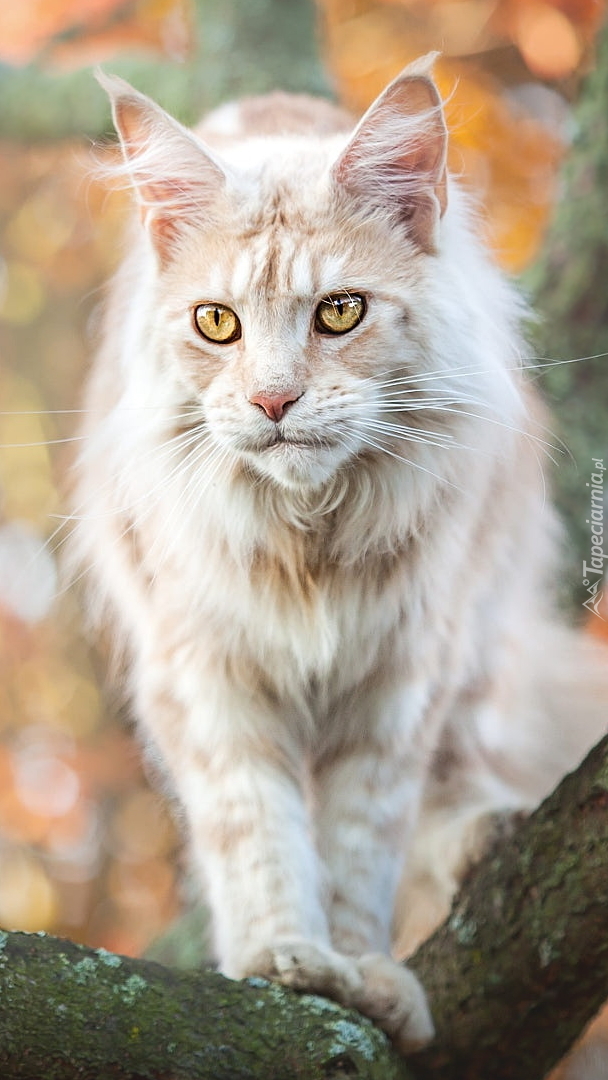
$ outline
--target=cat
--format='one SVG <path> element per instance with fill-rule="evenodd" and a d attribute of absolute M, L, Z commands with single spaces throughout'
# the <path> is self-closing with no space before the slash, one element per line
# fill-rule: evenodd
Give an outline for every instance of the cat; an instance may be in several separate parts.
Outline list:
<path fill-rule="evenodd" d="M 192 857 L 212 912 L 218 965 L 228 977 L 261 976 L 337 999 L 375 1019 L 404 1053 L 427 1043 L 434 1030 L 423 990 L 409 969 L 395 961 L 445 910 L 462 869 L 484 844 L 498 813 L 525 811 L 536 803 L 606 730 L 607 678 L 588 640 L 558 624 L 551 596 L 557 528 L 546 494 L 541 460 L 551 441 L 535 390 L 525 379 L 524 306 L 481 245 L 467 199 L 446 170 L 448 132 L 429 57 L 405 68 L 354 127 L 350 115 L 327 101 L 278 93 L 220 107 L 191 132 L 120 78 L 98 76 L 110 96 L 124 159 L 113 173 L 133 186 L 139 212 L 126 241 L 127 254 L 109 290 L 105 322 L 85 397 L 84 445 L 73 472 L 74 560 L 88 571 L 90 608 L 97 618 L 109 614 L 129 660 L 128 684 L 144 742 L 151 747 L 183 809 Z"/>

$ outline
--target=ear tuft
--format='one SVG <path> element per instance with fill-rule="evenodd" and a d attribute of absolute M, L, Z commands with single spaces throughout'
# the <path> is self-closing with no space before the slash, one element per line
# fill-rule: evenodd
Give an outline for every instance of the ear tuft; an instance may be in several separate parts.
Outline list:
<path fill-rule="evenodd" d="M 142 221 L 149 232 L 162 264 L 169 259 L 184 230 L 192 219 L 210 210 L 226 182 L 226 171 L 212 153 L 195 135 L 172 118 L 149 98 L 135 89 L 125 80 L 98 70 L 95 76 L 110 98 L 114 123 L 119 136 L 124 164 L 113 170 L 115 176 L 127 175 L 134 188 L 141 212 Z"/>
<path fill-rule="evenodd" d="M 334 166 L 333 175 L 337 184 L 368 203 L 382 206 L 397 216 L 420 247 L 429 252 L 436 250 L 438 222 L 447 207 L 447 132 L 440 95 L 431 75 L 432 65 L 438 54 L 430 53 L 405 69 L 385 90 L 362 118 L 349 143 Z"/>

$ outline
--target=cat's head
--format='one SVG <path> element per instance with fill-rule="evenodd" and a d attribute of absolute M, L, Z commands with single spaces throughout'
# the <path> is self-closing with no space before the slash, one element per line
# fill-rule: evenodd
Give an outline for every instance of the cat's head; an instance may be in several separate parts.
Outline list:
<path fill-rule="evenodd" d="M 189 131 L 120 79 L 101 77 L 111 97 L 127 173 L 136 191 L 147 241 L 145 311 L 141 311 L 140 348 L 150 351 L 150 378 L 169 372 L 184 407 L 198 406 L 210 444 L 246 463 L 256 473 L 291 488 L 317 488 L 357 460 L 388 454 L 435 476 L 437 455 L 453 445 L 473 367 L 488 367 L 475 321 L 483 323 L 483 312 L 467 312 L 459 297 L 458 275 L 469 274 L 470 256 L 464 249 L 446 260 L 442 233 L 447 202 L 447 135 L 440 97 L 425 61 L 406 69 L 380 96 L 354 130 L 315 132 L 315 102 L 308 102 L 309 117 L 294 125 L 280 115 L 279 99 L 268 99 L 263 135 L 246 129 L 244 105 L 221 109 L 198 134 Z M 264 101 L 257 101 L 258 118 L 264 114 Z"/>

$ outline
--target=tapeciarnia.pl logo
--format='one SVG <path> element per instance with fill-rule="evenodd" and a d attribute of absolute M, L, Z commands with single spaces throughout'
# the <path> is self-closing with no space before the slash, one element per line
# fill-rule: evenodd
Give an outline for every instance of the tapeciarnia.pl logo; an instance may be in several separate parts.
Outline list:
<path fill-rule="evenodd" d="M 598 617 L 604 619 L 601 612 L 603 593 L 604 562 L 608 557 L 604 552 L 604 475 L 606 468 L 602 458 L 592 458 L 593 468 L 590 479 L 586 485 L 590 490 L 590 518 L 585 520 L 590 529 L 590 551 L 589 562 L 583 560 L 583 583 L 589 595 L 582 606 Z"/>

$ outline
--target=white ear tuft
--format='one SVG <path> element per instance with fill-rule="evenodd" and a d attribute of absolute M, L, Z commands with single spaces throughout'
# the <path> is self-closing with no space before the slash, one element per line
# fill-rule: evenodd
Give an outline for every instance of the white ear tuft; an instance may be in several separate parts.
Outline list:
<path fill-rule="evenodd" d="M 334 166 L 333 175 L 337 184 L 370 204 L 383 206 L 407 224 L 409 233 L 422 249 L 431 252 L 436 249 L 437 225 L 447 206 L 447 132 L 440 95 L 430 73 L 436 54 L 432 52 L 406 68 L 385 90 L 364 115 L 347 146 Z"/>
<path fill-rule="evenodd" d="M 162 263 L 168 259 L 186 222 L 208 211 L 224 187 L 226 180 L 226 170 L 212 152 L 191 132 L 176 121 L 150 99 L 121 78 L 96 71 L 96 77 L 110 98 L 115 126 L 119 136 L 125 165 L 113 170 L 114 176 L 127 174 L 133 186 L 141 209 L 142 219 L 152 238 Z"/>

